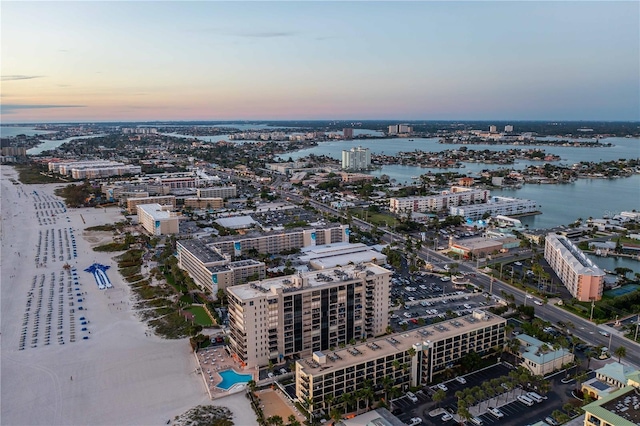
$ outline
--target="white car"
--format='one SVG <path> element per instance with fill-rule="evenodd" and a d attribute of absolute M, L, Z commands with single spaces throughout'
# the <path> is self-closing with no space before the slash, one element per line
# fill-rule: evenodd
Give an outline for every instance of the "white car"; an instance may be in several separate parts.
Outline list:
<path fill-rule="evenodd" d="M 514 263 L 516 266 L 522 266 L 522 263 L 518 261 Z"/>
<path fill-rule="evenodd" d="M 443 383 L 439 383 L 437 386 L 439 389 L 445 391 L 445 392 L 448 391 L 448 387 L 444 384 Z"/>
<path fill-rule="evenodd" d="M 542 306 L 543 304 L 542 302 L 538 300 L 534 300 L 534 303 L 537 305 Z"/>
<path fill-rule="evenodd" d="M 499 409 L 495 408 L 489 408 L 488 410 L 490 414 L 491 414 L 497 418 L 501 418 L 505 416 L 504 415 Z"/>
<path fill-rule="evenodd" d="M 410 422 L 407 424 L 410 426 L 415 426 L 422 423 L 422 418 L 418 417 L 413 417 L 415 418 L 411 418 Z"/>
<path fill-rule="evenodd" d="M 531 299 L 533 299 L 533 296 L 529 294 L 528 295 L 527 293 L 526 298 Z"/>
<path fill-rule="evenodd" d="M 411 392 L 407 392 L 406 395 L 413 403 L 417 403 L 418 401 L 418 399 L 415 394 Z"/>
<path fill-rule="evenodd" d="M 455 380 L 462 384 L 466 384 L 466 379 L 465 379 L 462 377 L 456 377 Z"/>
<path fill-rule="evenodd" d="M 609 333 L 605 331 L 599 331 L 599 334 L 603 335 L 605 337 L 609 337 Z"/>
<path fill-rule="evenodd" d="M 446 422 L 453 419 L 453 417 L 450 413 L 446 413 L 441 417 L 441 421 L 444 422 Z"/>

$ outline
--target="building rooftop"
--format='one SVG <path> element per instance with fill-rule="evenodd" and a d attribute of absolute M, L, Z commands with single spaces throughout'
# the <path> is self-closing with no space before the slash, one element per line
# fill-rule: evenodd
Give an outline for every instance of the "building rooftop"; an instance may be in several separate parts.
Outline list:
<path fill-rule="evenodd" d="M 161 204 L 142 204 L 137 206 L 138 209 L 142 210 L 148 214 L 153 217 L 154 220 L 159 220 L 168 219 L 173 216 L 169 211 L 163 210 Z"/>
<path fill-rule="evenodd" d="M 516 337 L 525 343 L 525 348 L 522 352 L 522 357 L 540 365 L 565 356 L 571 352 L 563 348 L 553 349 L 553 346 L 525 334 L 521 334 Z"/>
<path fill-rule="evenodd" d="M 258 223 L 250 216 L 235 216 L 233 217 L 229 217 L 216 219 L 215 222 L 221 226 L 226 228 L 235 229 L 248 228 Z"/>
<path fill-rule="evenodd" d="M 335 426 L 405 426 L 405 424 L 385 408 L 378 408 L 378 409 L 370 411 L 352 418 L 338 421 Z"/>
<path fill-rule="evenodd" d="M 601 399 L 593 402 L 583 407 L 589 419 L 589 413 L 610 424 L 618 426 L 635 426 L 640 425 L 640 390 L 631 386 L 627 386 L 619 390 L 615 391 Z"/>
<path fill-rule="evenodd" d="M 562 256 L 571 264 L 575 272 L 593 276 L 603 276 L 606 274 L 595 264 L 580 250 L 569 240 L 565 237 L 551 233 L 547 235 L 547 240 L 551 240 L 555 239 L 562 245 L 561 252 Z"/>
<path fill-rule="evenodd" d="M 202 241 L 198 239 L 186 239 L 177 241 L 177 245 L 178 244 L 182 246 L 192 254 L 199 260 L 204 264 L 224 261 L 225 259 L 220 253 L 210 248 Z"/>
<path fill-rule="evenodd" d="M 227 289 L 240 299 L 250 299 L 260 297 L 266 294 L 276 294 L 280 291 L 285 292 L 292 292 L 315 287 L 320 288 L 320 287 L 341 282 L 350 282 L 358 279 L 358 275 L 363 274 L 370 275 L 387 274 L 391 274 L 390 271 L 372 263 L 365 263 L 367 264 L 348 265 L 328 271 L 313 271 L 282 277 L 273 278 L 242 285 L 233 286 Z"/>
<path fill-rule="evenodd" d="M 474 311 L 472 314 L 415 329 L 410 331 L 398 333 L 373 339 L 366 342 L 322 353 L 326 358 L 326 364 L 321 364 L 316 361 L 317 355 L 297 361 L 305 374 L 310 375 L 334 371 L 351 365 L 359 359 L 363 361 L 373 358 L 377 358 L 408 350 L 413 346 L 417 350 L 432 343 L 437 342 L 470 331 L 493 325 L 507 322 L 504 318 L 484 311 Z"/>
<path fill-rule="evenodd" d="M 596 373 L 622 383 L 626 384 L 628 376 L 636 370 L 633 367 L 627 366 L 617 362 L 613 362 L 605 365 L 596 371 Z"/>
<path fill-rule="evenodd" d="M 299 228 L 294 228 L 283 230 L 259 231 L 250 231 L 242 235 L 230 235 L 217 238 L 212 242 L 234 241 L 238 241 L 253 238 L 258 238 L 271 235 L 279 235 L 297 232 L 300 232 L 306 230 L 320 230 L 336 228 L 340 226 L 340 224 L 331 223 L 333 224 L 330 224 L 318 226 Z"/>

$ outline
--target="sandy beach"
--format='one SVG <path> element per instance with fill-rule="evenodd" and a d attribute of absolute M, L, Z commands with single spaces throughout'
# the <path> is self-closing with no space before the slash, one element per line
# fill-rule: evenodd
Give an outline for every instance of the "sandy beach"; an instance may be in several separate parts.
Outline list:
<path fill-rule="evenodd" d="M 3 425 L 161 425 L 192 407 L 201 404 L 211 404 L 187 340 L 170 341 L 153 336 L 131 311 L 129 289 L 119 276 L 113 254 L 92 252 L 90 243 L 82 237 L 85 227 L 113 222 L 122 218 L 118 209 L 64 209 L 60 199 L 52 194 L 57 185 L 17 185 L 17 175 L 13 168 L 3 166 L 1 180 L 1 305 L 1 417 Z M 255 425 L 255 417 L 244 395 L 240 394 L 215 401 L 214 405 L 228 406 L 234 413 L 234 422 L 238 425 Z M 113 285 L 113 289 L 99 290 L 92 274 L 83 270 L 95 262 L 111 266 L 107 274 Z M 73 249 L 74 240 L 77 248 L 74 256 Z"/>

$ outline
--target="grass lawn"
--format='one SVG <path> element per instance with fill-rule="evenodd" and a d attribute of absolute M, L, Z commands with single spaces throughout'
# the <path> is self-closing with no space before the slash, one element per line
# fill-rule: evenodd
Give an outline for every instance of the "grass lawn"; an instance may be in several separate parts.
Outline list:
<path fill-rule="evenodd" d="M 393 215 L 377 212 L 364 212 L 363 209 L 350 209 L 349 211 L 353 216 L 363 220 L 367 220 L 368 222 L 382 227 L 388 224 L 388 226 L 392 227 L 396 225 L 396 219 Z"/>
<path fill-rule="evenodd" d="M 196 323 L 204 327 L 213 326 L 213 321 L 204 308 L 199 306 L 192 306 L 183 310 L 193 313 L 195 317 L 194 319 Z"/>

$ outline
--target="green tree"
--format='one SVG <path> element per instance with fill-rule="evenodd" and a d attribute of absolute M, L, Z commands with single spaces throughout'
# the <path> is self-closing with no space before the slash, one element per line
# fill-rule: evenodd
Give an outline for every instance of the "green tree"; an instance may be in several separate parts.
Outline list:
<path fill-rule="evenodd" d="M 446 397 L 446 393 L 441 389 L 439 389 L 433 394 L 432 399 L 435 403 L 436 402 L 437 406 L 438 408 L 440 404 Z"/>
<path fill-rule="evenodd" d="M 620 362 L 622 358 L 626 356 L 626 348 L 623 346 L 619 346 L 614 352 L 614 354 L 618 357 L 618 361 Z"/>

